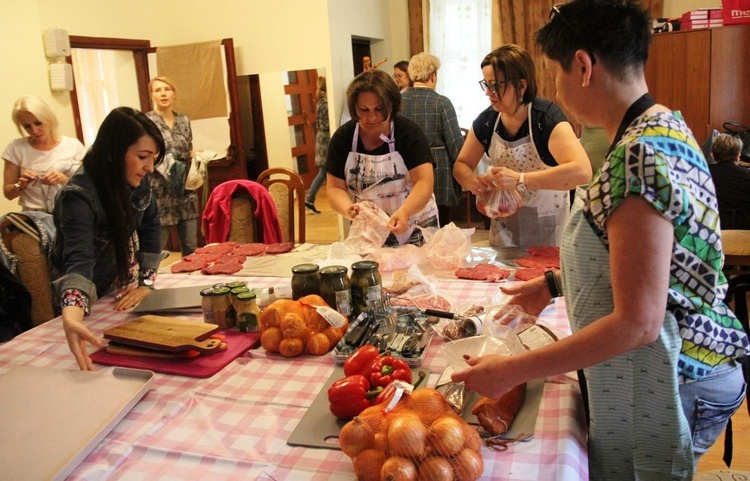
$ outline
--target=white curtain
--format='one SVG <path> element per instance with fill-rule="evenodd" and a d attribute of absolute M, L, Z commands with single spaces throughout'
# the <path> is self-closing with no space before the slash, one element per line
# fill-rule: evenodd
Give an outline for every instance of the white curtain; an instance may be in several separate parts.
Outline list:
<path fill-rule="evenodd" d="M 115 60 L 114 51 L 87 49 L 72 49 L 72 61 L 76 83 L 76 90 L 85 146 L 90 147 L 94 140 L 99 126 L 109 112 L 120 104 L 117 89 L 117 67 Z"/>
<path fill-rule="evenodd" d="M 449 98 L 456 109 L 459 125 L 468 130 L 479 113 L 488 107 L 490 103 L 477 82 L 483 78 L 479 63 L 491 51 L 491 0 L 429 0 L 429 51 L 441 60 L 436 91 Z"/>

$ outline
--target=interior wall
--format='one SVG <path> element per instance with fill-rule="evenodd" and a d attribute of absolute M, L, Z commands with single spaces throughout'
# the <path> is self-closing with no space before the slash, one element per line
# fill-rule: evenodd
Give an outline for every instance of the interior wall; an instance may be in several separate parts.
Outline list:
<path fill-rule="evenodd" d="M 722 7 L 721 0 L 664 0 L 663 15 L 667 18 L 675 18 L 679 17 L 684 13 L 688 11 L 701 8 Z"/>

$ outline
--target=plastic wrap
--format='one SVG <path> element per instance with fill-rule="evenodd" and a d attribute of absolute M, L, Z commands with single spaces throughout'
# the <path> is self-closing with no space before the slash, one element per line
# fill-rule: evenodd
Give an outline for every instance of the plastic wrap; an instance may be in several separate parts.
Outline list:
<path fill-rule="evenodd" d="M 504 189 L 497 189 L 484 192 L 476 196 L 476 204 L 478 211 L 487 216 L 494 219 L 507 217 L 516 213 L 523 204 L 523 199 L 520 193 L 515 189 L 506 190 Z"/>

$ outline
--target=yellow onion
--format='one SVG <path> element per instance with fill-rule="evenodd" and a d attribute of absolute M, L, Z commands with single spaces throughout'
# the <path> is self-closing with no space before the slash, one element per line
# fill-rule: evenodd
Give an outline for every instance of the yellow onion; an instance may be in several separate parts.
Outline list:
<path fill-rule="evenodd" d="M 387 453 L 387 439 L 385 430 L 374 434 L 373 448 L 381 450 Z"/>
<path fill-rule="evenodd" d="M 360 413 L 358 417 L 366 424 L 368 425 L 373 433 L 384 432 L 386 424 L 386 417 L 382 405 L 376 405 L 367 408 Z"/>
<path fill-rule="evenodd" d="M 458 453 L 452 460 L 454 472 L 455 481 L 474 481 L 480 477 L 484 469 L 483 460 L 479 453 L 471 449 L 467 448 Z"/>
<path fill-rule="evenodd" d="M 459 452 L 464 446 L 463 423 L 454 417 L 444 416 L 437 419 L 430 427 L 428 436 L 429 444 L 433 452 L 445 456 L 453 455 Z"/>
<path fill-rule="evenodd" d="M 438 418 L 446 414 L 446 411 L 451 410 L 450 406 L 441 393 L 433 389 L 424 388 L 416 390 L 408 397 L 408 408 L 417 413 L 425 425 L 430 425 Z"/>
<path fill-rule="evenodd" d="M 373 449 L 368 449 L 361 452 L 354 460 L 354 470 L 358 481 L 380 481 L 380 475 L 383 464 L 385 463 L 386 457 L 385 452 Z"/>
<path fill-rule="evenodd" d="M 386 460 L 381 469 L 381 481 L 416 481 L 417 470 L 412 461 L 406 458 L 398 456 L 392 456 Z"/>
<path fill-rule="evenodd" d="M 462 425 L 463 429 L 464 439 L 466 447 L 480 453 L 481 448 L 483 444 L 481 436 L 476 428 L 473 427 L 467 423 Z"/>
<path fill-rule="evenodd" d="M 432 456 L 427 458 L 419 465 L 418 472 L 419 479 L 423 481 L 453 481 L 454 477 L 452 467 L 449 461 L 445 458 L 437 456 Z"/>
<path fill-rule="evenodd" d="M 344 425 L 339 434 L 339 444 L 345 454 L 353 459 L 366 449 L 372 447 L 374 440 L 373 434 L 369 427 L 356 416 L 353 420 Z"/>
<path fill-rule="evenodd" d="M 416 414 L 409 412 L 403 412 L 393 415 L 389 422 L 387 430 L 387 441 L 390 455 L 393 455 L 418 458 L 424 455 L 426 447 L 427 433 L 427 429 Z"/>

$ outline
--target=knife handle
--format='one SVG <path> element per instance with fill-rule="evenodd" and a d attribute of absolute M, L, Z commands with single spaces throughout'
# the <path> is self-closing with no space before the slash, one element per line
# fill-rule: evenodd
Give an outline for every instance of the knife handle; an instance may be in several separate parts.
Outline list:
<path fill-rule="evenodd" d="M 455 314 L 451 312 L 432 309 L 425 309 L 424 313 L 428 316 L 433 316 L 448 319 L 455 319 L 456 315 Z"/>

